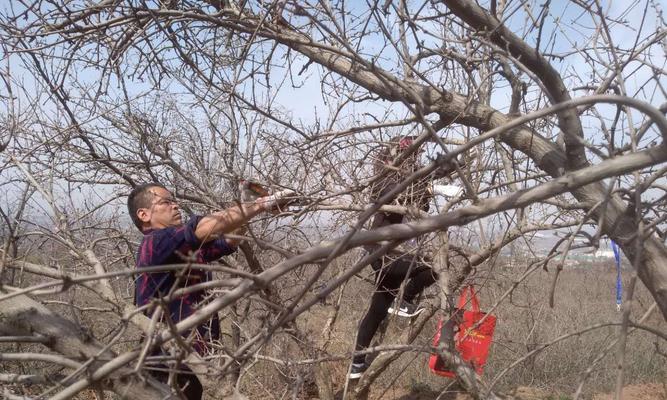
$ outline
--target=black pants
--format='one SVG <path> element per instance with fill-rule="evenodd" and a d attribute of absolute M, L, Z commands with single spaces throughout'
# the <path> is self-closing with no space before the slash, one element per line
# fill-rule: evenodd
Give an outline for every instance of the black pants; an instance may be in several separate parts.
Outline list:
<path fill-rule="evenodd" d="M 183 373 L 175 373 L 175 379 L 177 386 L 181 389 L 182 397 L 188 400 L 201 400 L 203 393 L 203 388 L 197 376 L 193 374 L 191 370 L 185 366 L 180 366 L 179 368 Z M 168 367 L 162 366 L 166 370 L 155 371 L 151 371 L 151 374 L 159 381 L 163 383 L 167 383 L 169 378 L 169 372 L 167 371 Z"/>
<path fill-rule="evenodd" d="M 376 289 L 372 296 L 370 306 L 360 325 L 355 347 L 357 351 L 367 348 L 380 325 L 387 315 L 389 308 L 399 292 L 401 284 L 408 278 L 404 291 L 403 299 L 409 302 L 413 301 L 422 291 L 437 280 L 437 274 L 428 266 L 415 260 L 413 256 L 406 255 L 390 262 L 385 266 L 386 258 L 381 259 L 371 264 L 376 273 Z M 366 355 L 358 355 L 354 357 L 353 363 L 363 363 Z"/>

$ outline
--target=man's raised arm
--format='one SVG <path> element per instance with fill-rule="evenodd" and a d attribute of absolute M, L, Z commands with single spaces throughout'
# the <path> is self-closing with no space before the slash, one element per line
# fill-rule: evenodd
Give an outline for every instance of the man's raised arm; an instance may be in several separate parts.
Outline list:
<path fill-rule="evenodd" d="M 294 196 L 294 192 L 290 190 L 283 190 L 272 195 L 258 198 L 252 202 L 233 206 L 221 211 L 216 212 L 205 216 L 199 221 L 195 230 L 195 235 L 200 241 L 205 242 L 215 239 L 219 235 L 233 232 L 244 225 L 255 216 L 263 212 L 272 210 L 281 205 L 285 204 Z"/>

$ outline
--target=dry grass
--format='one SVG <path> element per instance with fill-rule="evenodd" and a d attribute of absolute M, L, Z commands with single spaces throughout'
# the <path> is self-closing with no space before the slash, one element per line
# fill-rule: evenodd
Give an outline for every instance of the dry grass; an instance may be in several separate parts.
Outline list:
<path fill-rule="evenodd" d="M 495 312 L 498 318 L 495 340 L 485 372 L 485 378 L 490 382 L 507 366 L 541 344 L 549 343 L 558 337 L 597 323 L 618 322 L 620 317 L 615 305 L 615 273 L 611 265 L 590 265 L 579 268 L 566 268 L 559 276 L 554 309 L 548 306 L 549 289 L 554 273 L 540 270 L 518 286 L 511 297 L 502 302 Z M 568 338 L 521 362 L 495 383 L 494 391 L 508 392 L 519 387 L 525 387 L 563 399 L 574 393 L 583 373 L 606 346 L 617 337 L 617 327 L 604 327 L 588 333 Z M 292 331 L 278 333 L 262 350 L 263 355 L 293 361 L 326 356 L 345 356 L 352 350 L 358 322 L 366 311 L 373 286 L 366 280 L 354 278 L 346 287 L 338 317 L 325 352 L 321 348 L 321 331 L 332 310 L 333 295 L 323 304 L 318 304 L 297 320 L 299 335 Z M 428 355 L 423 353 L 406 353 L 390 366 L 371 391 L 371 398 L 431 398 L 452 382 L 432 374 L 428 370 Z M 299 382 L 298 398 L 312 398 L 316 396 L 311 365 L 283 367 L 269 361 L 258 361 L 245 371 L 241 391 L 251 398 L 278 398 L 292 395 L 291 389 Z M 627 348 L 626 383 L 633 384 L 663 382 L 667 372 L 665 358 L 656 351 L 656 336 L 648 333 L 637 331 L 629 337 Z M 490 270 L 480 269 L 474 279 L 480 289 L 482 306 L 487 309 L 509 288 L 522 271 L 521 267 L 498 266 Z M 616 353 L 614 349 L 595 367 L 584 388 L 585 397 L 590 398 L 595 393 L 612 392 L 616 376 Z M 78 319 L 100 339 L 112 332 L 116 322 L 106 314 L 91 312 L 76 312 Z M 251 336 L 275 317 L 261 304 L 251 302 L 248 317 L 240 321 L 245 335 Z M 313 267 L 305 267 L 300 271 L 284 278 L 277 288 L 281 297 L 290 299 L 296 292 L 296 284 L 304 281 Z M 348 360 L 324 363 L 337 391 L 343 386 Z M 638 281 L 633 319 L 637 319 L 652 303 L 651 297 Z M 401 332 L 409 322 L 403 319 L 395 319 L 390 323 L 383 344 L 396 343 Z M 43 364 L 19 365 L 3 362 L 3 369 L 15 372 L 56 372 Z M 77 305 L 106 306 L 89 291 L 79 289 L 74 298 Z M 415 344 L 428 345 L 435 328 L 436 317 L 427 326 Z M 667 324 L 656 311 L 646 324 L 666 332 Z M 133 332 L 116 346 L 116 350 L 126 349 L 137 343 L 137 333 Z M 223 332 L 229 332 L 232 321 L 237 319 L 227 310 L 223 310 Z M 52 305 L 61 316 L 73 318 L 73 309 L 69 306 Z M 326 280 L 349 263 L 341 259 L 322 279 Z M 33 346 L 14 346 L 2 346 L 4 351 L 31 351 Z M 72 293 L 55 296 L 64 301 L 73 300 Z M 626 288 L 631 271 L 624 271 Z M 237 310 L 242 311 L 247 303 L 241 301 Z M 225 336 L 222 343 L 230 345 L 230 336 Z M 90 393 L 82 394 L 81 399 L 91 398 Z M 370 269 L 365 269 L 364 276 L 370 275 Z M 659 343 L 663 353 L 666 344 Z M 428 294 L 435 294 L 435 287 Z M 449 398 L 460 398 L 453 394 Z"/>
<path fill-rule="evenodd" d="M 540 345 L 550 343 L 560 336 L 578 331 L 590 325 L 619 322 L 621 314 L 615 310 L 615 272 L 611 264 L 597 264 L 565 269 L 560 275 L 556 288 L 554 308 L 549 307 L 549 289 L 555 273 L 539 270 L 519 286 L 495 311 L 498 321 L 494 343 L 485 372 L 485 378 L 491 382 L 506 367 Z M 567 338 L 522 361 L 498 380 L 494 387 L 495 391 L 508 392 L 518 387 L 530 387 L 566 399 L 575 392 L 583 374 L 607 346 L 617 337 L 618 327 L 610 326 Z M 371 395 L 395 398 L 402 392 L 439 391 L 452 382 L 429 373 L 427 354 L 406 353 L 386 371 L 377 383 Z M 628 339 L 625 371 L 626 383 L 663 382 L 667 372 L 665 358 L 655 351 L 658 340 L 653 334 L 636 330 Z M 368 304 L 372 288 L 370 284 L 361 280 L 355 280 L 348 285 L 338 320 L 333 333 L 329 354 L 342 355 L 351 352 L 358 322 Z M 480 289 L 482 306 L 488 308 L 509 288 L 522 271 L 521 267 L 497 267 L 490 271 L 480 271 L 474 279 Z M 589 398 L 595 393 L 613 391 L 616 375 L 616 346 L 595 367 L 584 385 L 584 397 Z M 300 319 L 300 325 L 306 329 L 311 337 L 317 337 L 329 308 L 320 305 Z M 652 303 L 652 298 L 638 280 L 632 319 L 638 319 Z M 327 363 L 327 369 L 337 387 L 342 387 L 348 361 Z M 406 329 L 408 321 L 397 319 L 389 327 L 383 343 L 395 343 L 401 330 Z M 667 330 L 667 325 L 657 310 L 645 323 L 663 331 Z M 427 345 L 435 328 L 435 318 L 427 327 L 416 344 Z M 628 285 L 630 271 L 624 270 L 624 288 Z M 257 385 L 271 384 L 260 378 Z M 261 370 L 271 370 L 271 365 L 264 365 Z M 251 385 L 246 388 L 253 392 Z M 305 369 L 300 372 L 307 375 Z"/>

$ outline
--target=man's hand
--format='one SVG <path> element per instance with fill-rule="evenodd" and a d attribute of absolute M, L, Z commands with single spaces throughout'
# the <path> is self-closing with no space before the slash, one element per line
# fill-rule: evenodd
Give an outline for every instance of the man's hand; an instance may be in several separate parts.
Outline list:
<path fill-rule="evenodd" d="M 280 212 L 280 207 L 284 207 L 291 201 L 295 200 L 295 192 L 291 190 L 284 190 L 267 196 L 248 198 L 242 198 L 241 203 L 213 213 L 203 217 L 199 222 L 195 230 L 195 236 L 200 240 L 206 242 L 212 240 L 220 234 L 226 234 L 231 233 L 245 225 L 254 217 L 262 212 L 269 211 L 276 213 Z M 242 183 L 241 189 L 245 189 L 248 185 Z M 256 192 L 251 186 L 248 191 Z M 241 191 L 242 196 L 245 194 Z"/>
<path fill-rule="evenodd" d="M 268 196 L 269 192 L 259 183 L 244 179 L 239 181 L 239 189 L 241 196 L 241 202 L 249 202 L 260 197 Z"/>
<path fill-rule="evenodd" d="M 295 192 L 291 190 L 283 190 L 270 195 L 268 190 L 260 184 L 249 180 L 241 180 L 239 183 L 239 187 L 241 195 L 241 201 L 244 203 L 249 203 L 253 202 L 261 207 L 263 210 L 275 213 L 280 212 L 280 207 L 286 207 L 287 205 L 295 200 Z"/>
<path fill-rule="evenodd" d="M 266 211 L 275 212 L 288 205 L 296 199 L 296 193 L 292 190 L 287 189 L 275 193 L 271 195 L 258 198 L 255 202 L 259 205 Z"/>

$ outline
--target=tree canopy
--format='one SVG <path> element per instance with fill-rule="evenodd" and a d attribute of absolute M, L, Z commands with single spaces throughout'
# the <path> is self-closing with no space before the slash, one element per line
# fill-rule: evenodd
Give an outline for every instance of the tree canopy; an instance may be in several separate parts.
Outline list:
<path fill-rule="evenodd" d="M 361 246 L 381 242 L 384 253 L 406 248 L 405 242 L 421 236 L 419 251 L 430 255 L 441 276 L 432 308 L 411 325 L 398 348 L 381 347 L 369 374 L 347 393 L 361 399 L 401 353 L 418 351 L 415 340 L 436 311 L 449 315 L 456 293 L 463 285 L 500 279 L 499 260 L 508 255 L 523 262 L 512 274 L 516 281 L 493 307 L 510 302 L 512 290 L 531 274 L 547 269 L 548 304 L 558 303 L 559 276 L 572 254 L 605 246 L 610 239 L 619 245 L 631 269 L 622 312 L 601 324 L 617 326 L 617 391 L 621 392 L 626 338 L 635 328 L 661 338 L 667 314 L 667 248 L 665 244 L 666 102 L 665 73 L 667 31 L 660 4 L 650 0 L 629 3 L 575 0 L 564 2 L 442 0 L 438 1 L 273 1 L 179 0 L 26 1 L 4 4 L 0 10 L 0 103 L 1 264 L 0 335 L 47 346 L 55 358 L 47 362 L 70 371 L 56 383 L 30 374 L 16 375 L 43 385 L 41 394 L 64 399 L 90 387 L 140 399 L 162 398 L 165 388 L 161 384 L 141 385 L 135 374 L 147 366 L 135 330 L 153 337 L 153 344 L 176 342 L 174 358 L 186 362 L 211 391 L 224 390 L 215 380 L 225 375 L 236 392 L 255 362 L 273 360 L 282 367 L 314 364 L 318 396 L 326 397 L 336 379 L 321 372 L 328 361 L 349 360 L 349 352 L 328 350 L 347 285 L 364 276 Z M 132 306 L 133 265 L 138 237 L 124 211 L 125 196 L 139 183 L 157 181 L 168 186 L 189 213 L 204 213 L 239 201 L 238 181 L 253 178 L 274 190 L 293 189 L 300 201 L 277 216 L 268 215 L 252 225 L 239 255 L 217 266 L 218 280 L 210 301 L 196 315 L 171 327 L 157 326 Z M 410 135 L 417 139 L 409 149 L 424 165 L 401 176 L 404 194 L 439 167 L 454 162 L 457 171 L 442 182 L 462 187 L 461 195 L 437 198 L 428 212 L 406 205 L 370 200 L 371 188 L 385 175 L 406 168 L 400 156 L 382 173 L 373 169 L 379 150 L 395 137 Z M 204 360 L 172 339 L 216 313 L 232 313 L 230 341 Z M 655 326 L 644 325 L 646 309 L 633 304 L 637 280 L 647 289 L 661 315 Z M 380 208 L 408 214 L 410 222 L 369 231 L 367 221 Z M 463 386 L 477 398 L 495 398 L 495 390 L 486 378 L 462 374 Z M 322 301 L 333 307 L 315 335 L 302 325 Z M 116 323 L 89 339 L 80 333 L 105 314 Z M 93 293 L 102 305 L 71 304 L 78 291 Z M 285 378 L 284 387 L 297 393 L 304 382 Z M 283 361 L 265 349 L 284 346 Z M 31 350 L 25 360 L 45 361 Z M 503 364 L 510 369 L 522 354 Z"/>

